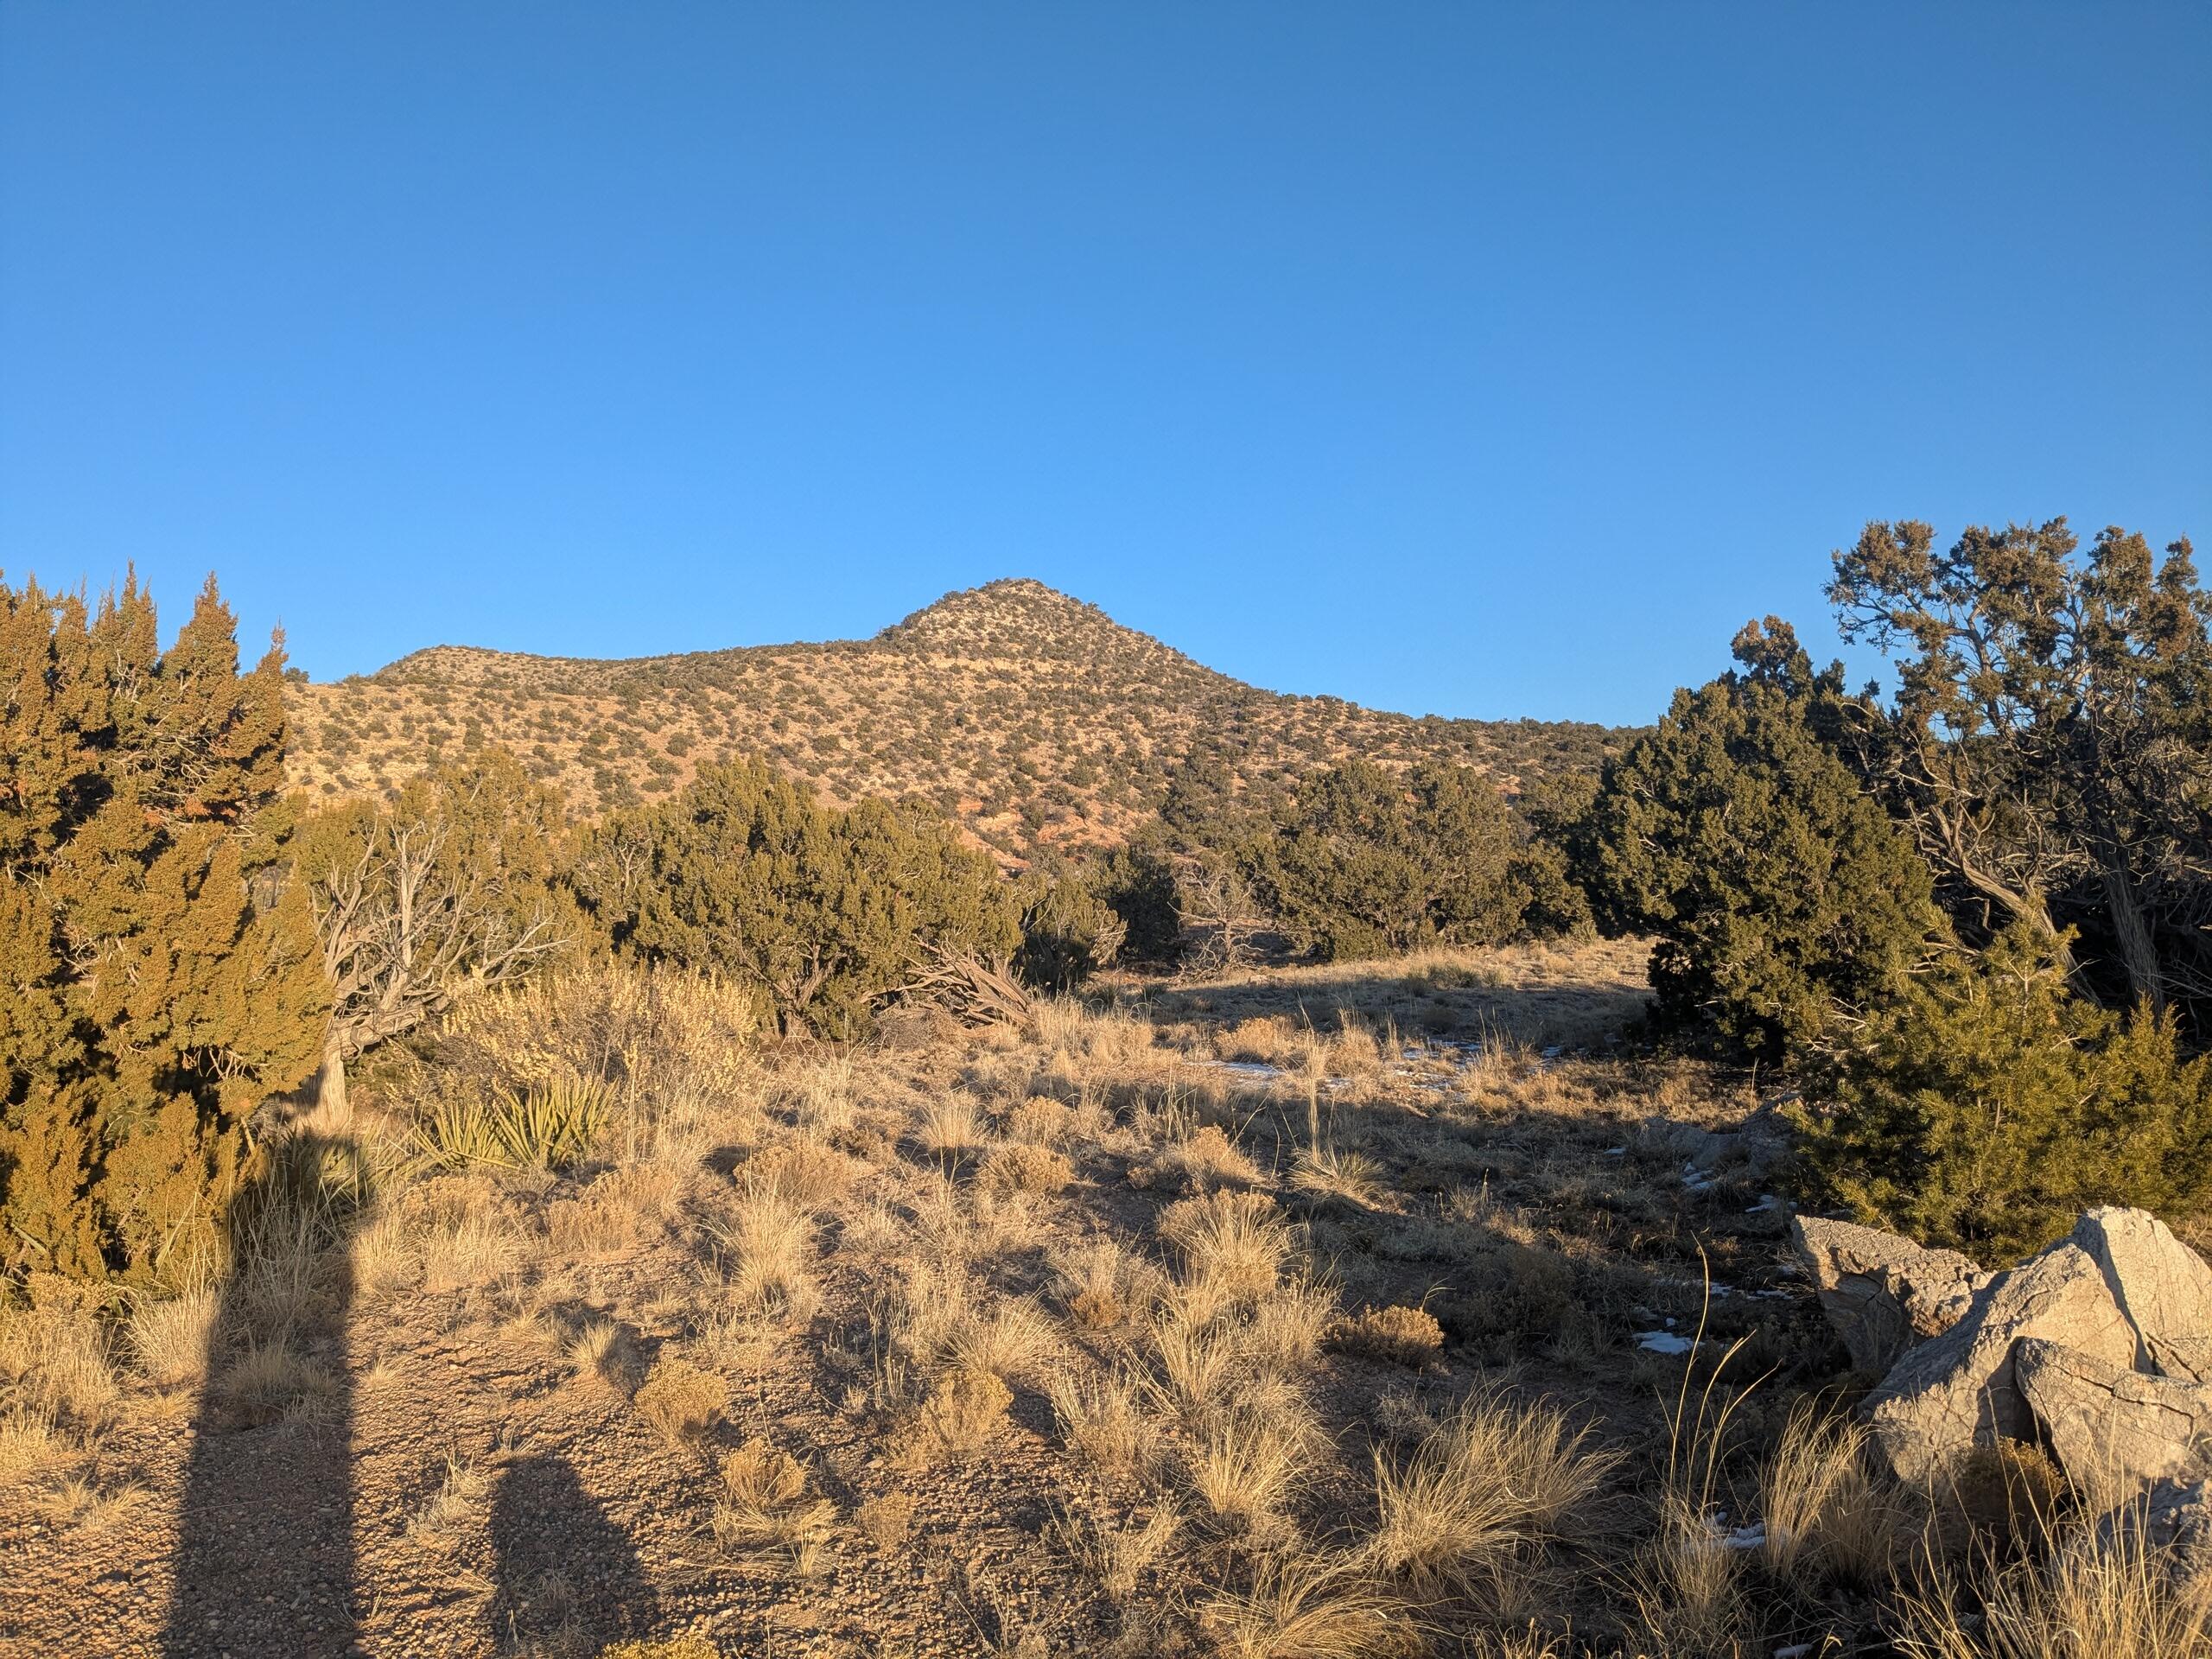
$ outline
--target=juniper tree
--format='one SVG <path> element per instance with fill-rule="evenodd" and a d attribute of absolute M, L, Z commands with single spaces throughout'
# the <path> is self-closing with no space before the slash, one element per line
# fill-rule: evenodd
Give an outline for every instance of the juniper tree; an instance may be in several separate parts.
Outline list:
<path fill-rule="evenodd" d="M 1527 895 L 1513 881 L 1516 844 L 1510 815 L 1492 783 L 1470 768 L 1425 763 L 1402 776 L 1362 760 L 1308 777 L 1276 813 L 1274 833 L 1259 849 L 1258 884 L 1276 920 L 1294 943 L 1329 960 L 1370 957 L 1438 940 L 1483 944 L 1499 942 L 1518 930 Z"/>
<path fill-rule="evenodd" d="M 133 577 L 89 613 L 82 598 L 0 584 L 0 1208 L 10 1262 L 83 1276 L 151 1280 L 201 1256 L 216 1244 L 225 1211 L 247 1170 L 246 1119 L 264 1097 L 297 1084 L 313 1068 L 329 1009 L 304 894 L 280 880 L 290 818 L 279 803 L 285 733 L 281 641 L 241 676 L 232 620 L 211 579 L 171 647 L 160 650 L 155 605 Z"/>
<path fill-rule="evenodd" d="M 665 804 L 617 817 L 596 832 L 584 858 L 583 892 L 617 947 L 645 957 L 726 973 L 756 987 L 781 1027 L 848 1037 L 865 1029 L 873 1003 L 899 988 L 931 948 L 992 961 L 1009 959 L 1020 944 L 1020 901 L 986 855 L 962 846 L 951 825 L 922 803 L 864 800 L 846 812 L 831 808 L 757 761 L 702 766 L 691 784 Z"/>
<path fill-rule="evenodd" d="M 1930 940 L 1944 933 L 1926 865 L 1836 750 L 1841 696 L 1840 665 L 1816 674 L 1789 626 L 1771 618 L 1739 632 L 1733 649 L 1740 667 L 1694 690 L 1680 690 L 1659 726 L 1608 766 L 1591 815 L 1587 859 L 1601 906 L 1631 929 L 1656 936 L 1649 967 L 1657 1026 L 1700 1046 L 1770 1063 L 1802 1058 L 1835 1024 L 1901 992 Z"/>
<path fill-rule="evenodd" d="M 1896 659 L 1899 686 L 1888 707 L 1866 697 L 1851 707 L 1856 758 L 1939 874 L 1941 896 L 1967 938 L 1978 945 L 2018 921 L 2044 938 L 2078 989 L 2111 1003 L 2175 1004 L 2187 1035 L 2203 1044 L 2212 1016 L 2212 598 L 2202 588 L 2185 539 L 2157 561 L 2144 537 L 2113 527 L 2101 532 L 2084 556 L 2063 518 L 2038 525 L 1970 529 L 1942 552 L 1924 523 L 1872 524 L 1852 549 L 1836 555 L 1830 593 L 1847 634 L 1868 640 Z"/>
<path fill-rule="evenodd" d="M 1954 953 L 1873 1011 L 1809 1092 L 1816 1105 L 1799 1110 L 1803 1166 L 1816 1201 L 1846 1205 L 1863 1221 L 1999 1261 L 2026 1254 L 2065 1234 L 2084 1208 L 2118 1202 L 2180 1216 L 2199 1213 L 2212 1198 L 2212 1060 L 2183 1057 L 2171 1013 L 2108 1011 L 2069 990 L 2061 944 L 2021 917 L 1979 954 Z"/>

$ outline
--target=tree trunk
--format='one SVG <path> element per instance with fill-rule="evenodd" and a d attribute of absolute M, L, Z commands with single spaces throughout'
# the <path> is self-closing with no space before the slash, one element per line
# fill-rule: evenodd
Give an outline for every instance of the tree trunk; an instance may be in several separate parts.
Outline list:
<path fill-rule="evenodd" d="M 334 1026 L 327 1037 L 317 1080 L 316 1116 L 320 1127 L 327 1131 L 350 1127 L 351 1120 L 342 1041 Z"/>

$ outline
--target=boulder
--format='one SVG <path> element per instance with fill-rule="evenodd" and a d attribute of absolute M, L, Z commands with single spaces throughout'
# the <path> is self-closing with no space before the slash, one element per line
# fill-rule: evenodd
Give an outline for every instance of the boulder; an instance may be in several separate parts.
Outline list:
<path fill-rule="evenodd" d="M 2125 1547 L 2141 1551 L 2151 1564 L 2164 1570 L 2161 1575 L 2179 1585 L 2212 1576 L 2212 1478 L 2190 1480 L 2162 1479 L 2146 1491 L 2131 1495 L 2100 1518 L 2095 1533 L 2100 1544 L 2108 1550 Z"/>
<path fill-rule="evenodd" d="M 2070 1238 L 1994 1279 L 1974 1294 L 1968 1311 L 1954 1326 L 1908 1351 L 1866 1402 L 1875 1442 L 1902 1479 L 1923 1479 L 1965 1448 L 1999 1436 L 2025 1440 L 2033 1433 L 2033 1419 L 2014 1382 L 2013 1349 L 2024 1338 L 2042 1338 L 2125 1370 L 2133 1364 L 2138 1345 L 2135 1329 L 2116 1306 L 2096 1262 Z"/>
<path fill-rule="evenodd" d="M 2108 1206 L 2090 1211 L 2079 1221 L 2071 1238 L 2096 1264 L 2115 1303 L 2134 1327 L 2139 1339 L 2134 1368 L 2193 1382 L 2212 1382 L 2212 1268 L 2149 1211 Z"/>
<path fill-rule="evenodd" d="M 1897 1236 L 1843 1222 L 1801 1216 L 1791 1218 L 1792 1239 L 1806 1263 L 1824 1312 L 1847 1350 L 1855 1368 L 1877 1373 L 1885 1371 L 1914 1344 L 1948 1331 L 1968 1311 L 1973 1297 L 1992 1277 L 1956 1251 L 1925 1249 Z"/>
<path fill-rule="evenodd" d="M 2148 1375 L 2042 1338 L 2028 1338 L 2018 1343 L 2013 1359 L 2014 1382 L 2064 1472 L 2079 1490 L 2123 1496 L 2167 1478 L 2180 1479 L 2212 1473 L 2212 1386 Z"/>

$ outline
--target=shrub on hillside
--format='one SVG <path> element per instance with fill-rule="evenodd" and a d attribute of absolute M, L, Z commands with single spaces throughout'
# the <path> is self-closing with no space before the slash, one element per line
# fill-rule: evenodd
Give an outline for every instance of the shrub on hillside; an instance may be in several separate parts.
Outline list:
<path fill-rule="evenodd" d="M 2111 1012 L 2069 991 L 2058 950 L 2024 918 L 1976 957 L 1955 957 L 1872 1018 L 1819 1092 L 1821 1109 L 1800 1111 L 1804 1165 L 1817 1198 L 1846 1205 L 1864 1221 L 1999 1262 L 2024 1255 L 2064 1234 L 2084 1208 L 2116 1202 L 2185 1216 L 2212 1204 L 2212 1059 L 2182 1058 L 2171 1014 Z"/>
<path fill-rule="evenodd" d="M 266 1095 L 291 1087 L 312 1070 L 329 1010 L 305 895 L 276 879 L 289 824 L 279 801 L 285 731 L 280 647 L 241 677 L 232 620 L 211 582 L 168 652 L 159 650 L 155 606 L 133 580 L 89 617 L 81 599 L 0 586 L 0 1210 L 10 1260 L 75 1275 L 156 1279 L 213 1249 L 223 1213 L 245 1173 L 246 1117 Z"/>
<path fill-rule="evenodd" d="M 1492 944 L 1511 937 L 1520 928 L 1528 895 L 1515 881 L 1516 840 L 1510 816 L 1492 782 L 1471 768 L 1424 763 L 1403 776 L 1363 760 L 1310 776 L 1277 813 L 1274 835 L 1261 844 L 1257 884 L 1277 925 L 1294 944 L 1328 960 L 1374 957 L 1435 942 Z"/>
<path fill-rule="evenodd" d="M 312 903 L 334 1007 L 322 1065 L 325 1099 L 342 1105 L 344 1059 L 441 1015 L 465 992 L 515 980 L 577 944 L 584 928 L 561 877 L 567 826 L 558 791 L 535 780 L 505 750 L 488 749 L 464 762 L 442 764 L 410 779 L 393 803 L 351 800 L 312 815 L 299 836 L 293 870 Z"/>
<path fill-rule="evenodd" d="M 1128 930 L 1116 910 L 1098 895 L 1089 874 L 1051 861 L 1041 860 L 1016 883 L 1021 906 L 1021 940 L 1014 964 L 1028 984 L 1055 992 L 1068 992 L 1117 959 Z"/>
<path fill-rule="evenodd" d="M 1822 725 L 1840 699 L 1840 666 L 1816 676 L 1788 626 L 1770 619 L 1738 634 L 1734 651 L 1743 666 L 1694 691 L 1680 691 L 1659 726 L 1608 767 L 1591 813 L 1587 858 L 1598 908 L 1632 930 L 1657 936 L 1649 969 L 1660 1028 L 1718 1052 L 1771 1063 L 1801 1057 L 1815 1046 L 1838 1012 L 1863 1010 L 1899 995 L 1929 939 L 1943 932 L 1927 867 L 1828 741 Z"/>
<path fill-rule="evenodd" d="M 1094 891 L 1122 924 L 1123 937 L 1120 955 L 1123 959 L 1156 964 L 1173 964 L 1179 953 L 1184 926 L 1178 908 L 1175 870 L 1173 859 L 1157 836 L 1145 836 L 1106 855 L 1088 875 Z"/>
<path fill-rule="evenodd" d="M 906 982 L 931 949 L 986 960 L 1007 960 L 1020 944 L 1020 901 L 986 855 L 962 846 L 950 824 L 923 804 L 864 800 L 848 810 L 833 810 L 757 761 L 702 766 L 692 784 L 665 804 L 620 816 L 594 831 L 581 861 L 578 887 L 617 947 L 648 958 L 721 971 L 755 988 L 782 1028 L 850 1037 L 865 1028 L 873 1003 Z"/>

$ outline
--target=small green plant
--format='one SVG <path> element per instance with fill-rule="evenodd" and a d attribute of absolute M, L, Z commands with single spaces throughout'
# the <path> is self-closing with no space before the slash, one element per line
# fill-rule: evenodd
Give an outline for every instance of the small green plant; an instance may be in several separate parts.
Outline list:
<path fill-rule="evenodd" d="M 572 1166 L 587 1156 L 613 1114 L 613 1091 L 603 1080 L 566 1078 L 532 1089 L 520 1096 L 496 1086 L 489 1099 L 475 1096 L 436 1101 L 416 1122 L 411 1141 L 416 1157 L 429 1166 L 448 1170 L 477 1164 L 513 1169 L 556 1169 Z"/>

